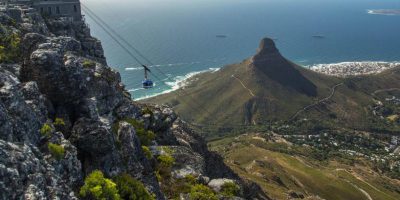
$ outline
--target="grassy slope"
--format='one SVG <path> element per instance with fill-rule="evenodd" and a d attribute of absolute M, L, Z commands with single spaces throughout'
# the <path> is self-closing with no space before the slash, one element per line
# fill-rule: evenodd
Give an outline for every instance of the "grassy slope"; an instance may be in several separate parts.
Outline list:
<path fill-rule="evenodd" d="M 266 146 L 274 144 L 263 141 L 252 135 L 244 135 L 239 138 L 228 138 L 210 143 L 210 147 L 223 155 L 227 164 L 237 173 L 241 176 L 254 181 L 260 185 L 270 196 L 276 199 L 286 199 L 288 191 L 293 191 L 300 192 L 308 196 L 318 196 L 325 199 L 368 199 L 364 191 L 373 199 L 400 199 L 400 193 L 390 190 L 387 186 L 394 188 L 398 188 L 399 182 L 379 175 L 373 172 L 366 166 L 352 166 L 344 164 L 340 164 L 336 161 L 322 162 L 310 159 L 272 151 L 267 148 L 261 148 L 259 144 L 261 141 Z"/>
<path fill-rule="evenodd" d="M 242 63 L 227 66 L 217 72 L 201 74 L 195 77 L 191 83 L 181 92 L 175 92 L 159 96 L 144 101 L 170 104 L 185 120 L 206 124 L 218 124 L 222 126 L 257 123 L 264 124 L 272 120 L 287 120 L 302 108 L 328 96 L 333 85 L 340 83 L 345 83 L 338 87 L 334 96 L 328 101 L 301 113 L 300 118 L 304 117 L 321 120 L 326 120 L 332 123 L 338 123 L 342 126 L 362 129 L 368 126 L 368 116 L 372 113 L 366 108 L 374 102 L 371 93 L 378 89 L 400 87 L 400 69 L 393 69 L 378 75 L 366 76 L 344 79 L 322 75 L 294 65 L 297 70 L 317 87 L 317 96 L 309 96 L 277 83 L 259 70 L 248 66 L 248 60 Z M 246 89 L 232 75 L 240 79 L 244 85 L 254 93 L 255 97 Z M 328 117 L 334 115 L 334 119 Z"/>
<path fill-rule="evenodd" d="M 192 79 L 189 85 L 182 90 L 144 100 L 151 103 L 166 103 L 172 106 L 177 113 L 186 121 L 208 126 L 207 132 L 212 135 L 216 133 L 238 131 L 238 126 L 256 124 L 260 127 L 267 127 L 273 122 L 287 122 L 300 121 L 305 118 L 309 119 L 322 128 L 333 128 L 338 127 L 374 131 L 378 127 L 381 132 L 399 133 L 399 128 L 387 126 L 373 118 L 370 108 L 374 103 L 375 96 L 371 95 L 374 91 L 389 88 L 400 88 L 400 68 L 389 70 L 377 75 L 362 76 L 347 78 L 338 78 L 317 73 L 299 66 L 289 61 L 282 56 L 272 40 L 265 38 L 261 42 L 256 55 L 238 64 L 229 65 L 216 72 L 200 74 Z M 332 96 L 332 88 L 337 88 Z M 209 125 L 214 123 L 214 131 Z"/>
<path fill-rule="evenodd" d="M 196 76 L 194 81 L 185 89 L 185 93 L 190 95 L 190 97 L 183 95 L 182 97 L 183 92 L 175 92 L 159 96 L 151 99 L 145 100 L 149 102 L 168 103 L 174 106 L 175 110 L 186 119 L 193 119 L 197 122 L 209 122 L 217 120 L 222 123 L 229 124 L 243 124 L 253 119 L 252 115 L 257 116 L 254 120 L 259 119 L 258 123 L 266 119 L 284 119 L 289 117 L 304 105 L 312 103 L 317 98 L 311 98 L 295 91 L 286 89 L 282 86 L 276 83 L 255 69 L 248 67 L 246 63 L 242 63 L 225 67 L 219 71 L 214 73 L 207 73 Z M 318 88 L 320 97 L 328 95 L 330 86 L 338 81 L 334 78 L 325 78 L 329 81 Z M 237 77 L 255 94 L 255 98 L 242 86 L 238 80 L 232 77 L 233 74 Z M 310 78 L 315 78 L 315 82 L 321 81 L 314 73 L 310 73 Z M 245 115 L 249 116 L 247 121 Z M 205 108 L 208 112 L 201 109 Z"/>

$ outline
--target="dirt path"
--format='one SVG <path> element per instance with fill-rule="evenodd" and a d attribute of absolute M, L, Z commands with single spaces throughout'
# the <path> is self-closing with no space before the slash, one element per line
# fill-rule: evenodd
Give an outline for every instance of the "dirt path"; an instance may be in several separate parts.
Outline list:
<path fill-rule="evenodd" d="M 338 177 L 341 179 L 346 182 L 350 184 L 356 189 L 362 193 L 363 193 L 365 197 L 369 200 L 373 200 L 369 193 L 367 192 L 363 189 L 359 187 L 355 184 L 348 180 L 344 178 L 342 178 Z M 368 183 L 364 181 L 359 179 L 358 177 L 354 176 L 354 174 L 345 169 L 341 168 L 336 168 L 335 171 L 344 171 L 349 174 L 350 174 L 359 180 L 363 182 L 368 184 L 370 186 L 376 190 L 381 192 L 381 191 L 372 186 Z"/>
<path fill-rule="evenodd" d="M 249 91 L 249 93 L 252 97 L 256 97 L 255 96 L 253 92 L 253 91 L 246 87 L 245 84 L 240 80 L 242 79 L 240 79 L 234 75 L 232 75 L 232 77 L 239 81 L 243 88 Z"/>
<path fill-rule="evenodd" d="M 368 194 L 370 193 L 368 193 L 364 190 L 363 189 L 358 187 L 358 186 L 354 184 L 349 181 L 346 182 L 348 182 L 355 188 L 365 195 L 365 197 L 369 200 L 373 200 L 371 196 Z"/>
<path fill-rule="evenodd" d="M 351 172 L 345 169 L 341 168 L 337 168 L 334 170 L 339 171 L 343 171 L 347 172 L 347 173 L 352 175 L 353 177 L 367 185 L 373 189 L 381 193 L 382 194 L 386 195 L 384 196 L 389 196 L 390 198 L 390 195 L 386 193 L 379 189 L 367 182 L 356 173 L 355 172 Z M 346 178 L 345 180 L 347 180 Z"/>
<path fill-rule="evenodd" d="M 331 88 L 331 92 L 330 95 L 322 99 L 321 99 L 314 103 L 310 105 L 304 107 L 295 113 L 290 119 L 291 120 L 295 119 L 295 118 L 303 112 L 306 111 L 311 108 L 318 105 L 319 104 L 324 102 L 328 100 L 333 97 L 336 91 L 336 88 L 344 84 L 345 83 L 340 83 L 335 85 Z"/>

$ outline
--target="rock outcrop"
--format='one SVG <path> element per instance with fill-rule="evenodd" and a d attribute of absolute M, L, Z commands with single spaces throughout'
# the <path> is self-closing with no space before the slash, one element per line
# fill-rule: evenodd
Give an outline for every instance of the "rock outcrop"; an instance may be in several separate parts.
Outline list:
<path fill-rule="evenodd" d="M 317 93 L 317 87 L 300 72 L 295 64 L 289 61 L 281 55 L 278 49 L 277 49 L 273 40 L 269 38 L 265 38 L 261 40 L 258 50 L 256 54 L 252 57 L 250 66 L 255 68 L 263 73 L 271 79 L 275 81 L 284 87 L 293 89 L 300 93 L 310 96 L 316 97 Z"/>
<path fill-rule="evenodd" d="M 195 133 L 168 107 L 144 105 L 133 102 L 121 81 L 119 73 L 107 66 L 101 43 L 90 35 L 90 30 L 83 21 L 76 22 L 60 19 L 43 19 L 34 9 L 15 6 L 22 12 L 17 24 L 11 23 L 12 19 L 4 12 L 0 12 L 0 21 L 2 26 L 7 26 L 17 32 L 21 37 L 21 60 L 13 64 L 0 64 L 0 177 L 0 199 L 79 199 L 77 192 L 82 185 L 85 177 L 94 170 L 101 170 L 108 178 L 125 172 L 141 182 L 158 199 L 165 198 L 155 174 L 154 160 L 147 158 L 143 151 L 138 128 L 128 121 L 143 122 L 144 129 L 153 131 L 157 137 L 152 141 L 151 148 L 167 147 L 173 150 L 172 156 L 176 159 L 172 169 L 172 175 L 176 178 L 192 175 L 206 184 L 210 179 L 227 178 L 237 181 L 244 191 L 242 196 L 248 198 L 264 198 L 263 194 L 258 188 L 254 189 L 244 182 L 224 164 L 222 158 L 208 150 L 205 141 Z M 50 144 L 63 149 L 62 154 L 56 155 L 51 151 Z"/>

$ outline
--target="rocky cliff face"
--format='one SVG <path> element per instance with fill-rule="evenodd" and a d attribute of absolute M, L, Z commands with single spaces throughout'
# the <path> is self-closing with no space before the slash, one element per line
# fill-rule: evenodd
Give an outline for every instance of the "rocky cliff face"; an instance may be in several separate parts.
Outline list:
<path fill-rule="evenodd" d="M 177 178 L 192 175 L 205 184 L 214 179 L 214 183 L 227 178 L 238 183 L 241 187 L 243 198 L 266 198 L 256 185 L 245 183 L 225 165 L 219 156 L 209 151 L 203 139 L 195 134 L 169 107 L 139 104 L 132 101 L 121 82 L 119 73 L 107 66 L 100 41 L 90 36 L 90 31 L 84 22 L 72 22 L 61 19 L 43 19 L 34 9 L 17 7 L 21 15 L 17 23 L 4 12 L 0 12 L 0 23 L 17 33 L 21 36 L 21 60 L 11 64 L 0 64 L 0 178 L 0 199 L 77 199 L 79 189 L 83 184 L 84 177 L 94 170 L 101 170 L 108 178 L 125 172 L 140 181 L 158 199 L 166 198 L 155 175 L 154 159 L 147 158 L 143 152 L 137 128 L 126 121 L 133 120 L 143 123 L 145 129 L 155 132 L 155 138 L 149 146 L 154 155 L 163 154 L 163 146 L 172 149 L 171 155 L 175 158 L 175 163 L 172 167 L 172 177 Z M 50 148 L 49 144 L 56 144 L 64 149 L 63 155 L 56 157 Z"/>

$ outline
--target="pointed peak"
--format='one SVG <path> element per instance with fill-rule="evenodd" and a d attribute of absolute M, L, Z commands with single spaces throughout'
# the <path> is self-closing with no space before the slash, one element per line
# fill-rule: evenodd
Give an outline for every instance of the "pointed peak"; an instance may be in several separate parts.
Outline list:
<path fill-rule="evenodd" d="M 272 39 L 268 38 L 265 38 L 261 40 L 256 56 L 259 55 L 259 56 L 263 56 L 275 54 L 280 54 L 278 49 L 276 47 L 275 43 Z"/>
<path fill-rule="evenodd" d="M 257 50 L 257 53 L 253 56 L 252 61 L 255 65 L 256 63 L 261 64 L 266 64 L 266 62 L 267 60 L 277 62 L 275 61 L 280 61 L 284 60 L 276 46 L 274 41 L 272 39 L 268 38 L 265 38 L 261 40 L 259 47 Z"/>

